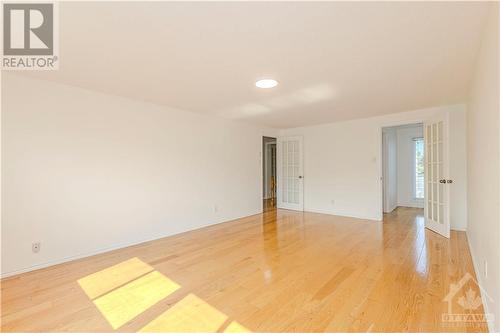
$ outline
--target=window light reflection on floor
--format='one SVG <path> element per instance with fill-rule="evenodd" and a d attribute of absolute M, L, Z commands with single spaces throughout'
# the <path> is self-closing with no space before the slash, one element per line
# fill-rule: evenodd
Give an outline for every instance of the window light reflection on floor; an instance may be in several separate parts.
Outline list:
<path fill-rule="evenodd" d="M 204 301 L 192 294 L 189 294 L 178 302 L 139 331 L 139 333 L 180 332 L 193 332 L 216 333 L 226 320 L 227 316 L 222 313 L 211 306 Z"/>
<path fill-rule="evenodd" d="M 122 326 L 180 288 L 180 286 L 137 258 L 131 259 L 95 273 L 78 280 L 79 284 L 113 328 L 116 329 Z"/>
<path fill-rule="evenodd" d="M 90 299 L 93 300 L 98 297 L 131 281 L 154 270 L 151 266 L 147 264 L 136 257 L 125 261 L 82 278 L 77 281 Z"/>
<path fill-rule="evenodd" d="M 133 258 L 123 262 L 89 275 L 78 280 L 78 283 L 113 328 L 118 329 L 182 287 L 138 258 Z M 250 331 L 235 321 L 230 321 L 226 315 L 196 296 L 190 293 L 143 327 L 139 332 L 143 333 L 162 332 L 195 332 L 214 333 L 222 331 L 224 333 L 252 333 Z"/>
<path fill-rule="evenodd" d="M 181 287 L 157 271 L 152 272 L 94 300 L 94 303 L 111 325 L 115 329 L 119 328 L 163 299 Z"/>
<path fill-rule="evenodd" d="M 251 331 L 250 331 L 235 321 L 232 321 L 228 326 L 223 332 L 224 333 L 251 333 Z"/>

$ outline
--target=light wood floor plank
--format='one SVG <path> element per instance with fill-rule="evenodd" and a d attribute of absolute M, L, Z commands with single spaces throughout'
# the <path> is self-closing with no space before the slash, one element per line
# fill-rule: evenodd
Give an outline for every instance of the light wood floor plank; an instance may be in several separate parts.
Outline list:
<path fill-rule="evenodd" d="M 183 332 L 198 329 L 211 333 L 227 332 L 487 332 L 485 323 L 473 326 L 450 325 L 442 321 L 442 314 L 448 311 L 447 303 L 442 301 L 453 285 L 468 273 L 475 278 L 465 232 L 452 231 L 450 239 L 446 239 L 424 228 L 422 209 L 400 208 L 384 216 L 383 223 L 343 217 L 272 209 L 268 207 L 265 213 L 185 233 L 20 275 L 2 280 L 1 332 L 120 332 L 167 331 L 182 327 Z M 128 308 L 128 303 L 112 299 L 133 314 L 120 321 L 115 331 L 106 319 L 116 315 L 110 306 L 96 307 L 117 291 L 117 287 L 124 298 L 140 299 L 142 290 L 155 299 L 142 309 Z M 155 275 L 160 282 L 164 277 L 179 287 L 157 297 L 144 282 L 146 273 Z M 470 281 L 455 297 L 465 297 L 469 288 L 479 295 L 479 288 Z M 453 312 L 483 314 L 483 308 L 464 310 L 455 302 Z M 218 318 L 216 325 L 210 318 Z M 175 318 L 184 318 L 180 324 Z"/>

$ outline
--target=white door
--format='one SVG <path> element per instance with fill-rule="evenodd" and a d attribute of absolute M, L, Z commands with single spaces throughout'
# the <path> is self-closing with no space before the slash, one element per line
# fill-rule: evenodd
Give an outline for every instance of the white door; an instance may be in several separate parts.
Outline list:
<path fill-rule="evenodd" d="M 280 137 L 277 142 L 277 204 L 278 208 L 289 209 L 303 211 L 303 144 L 302 137 Z"/>
<path fill-rule="evenodd" d="M 450 232 L 449 209 L 449 190 L 452 182 L 449 178 L 448 149 L 448 123 L 446 117 L 441 117 L 424 123 L 425 161 L 425 204 L 424 208 L 425 220 L 425 226 L 431 230 L 445 237 L 449 238 Z"/>

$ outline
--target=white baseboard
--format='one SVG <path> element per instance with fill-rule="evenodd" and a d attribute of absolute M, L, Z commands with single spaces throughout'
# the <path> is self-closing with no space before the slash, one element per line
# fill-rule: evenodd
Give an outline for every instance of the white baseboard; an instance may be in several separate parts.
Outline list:
<path fill-rule="evenodd" d="M 206 224 L 179 232 L 173 233 L 163 234 L 130 242 L 117 244 L 110 247 L 102 248 L 76 255 L 53 260 L 12 271 L 4 272 L 0 274 L 0 279 L 11 277 L 16 275 L 33 271 L 57 265 L 76 260 L 85 258 L 104 253 L 137 245 L 171 236 L 178 235 L 183 233 L 216 225 L 251 216 L 260 214 L 263 212 L 260 211 L 250 214 Z"/>
<path fill-rule="evenodd" d="M 468 233 L 467 235 L 467 241 L 472 260 L 477 281 L 481 286 L 485 285 L 482 282 L 482 277 L 480 267 L 478 264 L 479 260 L 478 259 L 475 255 L 475 253 L 468 238 Z M 484 288 L 479 288 L 480 290 L 484 311 L 486 313 L 493 313 L 489 310 L 489 306 L 487 301 L 486 301 L 488 297 L 483 293 L 485 293 Z M 488 331 L 492 333 L 496 332 L 494 326 L 494 321 L 489 321 L 488 324 Z"/>
<path fill-rule="evenodd" d="M 330 215 L 345 217 L 360 219 L 374 221 L 379 222 L 382 220 L 378 217 L 368 216 L 349 214 L 345 214 L 332 211 L 317 209 L 315 209 L 305 208 L 304 211 L 309 212 Z"/>
<path fill-rule="evenodd" d="M 422 203 L 415 202 L 411 202 L 409 203 L 398 203 L 397 206 L 400 207 L 418 208 L 424 208 L 424 204 Z"/>
<path fill-rule="evenodd" d="M 398 206 L 396 203 L 394 206 L 392 206 L 389 210 L 382 212 L 385 213 L 390 213 L 395 210 Z"/>

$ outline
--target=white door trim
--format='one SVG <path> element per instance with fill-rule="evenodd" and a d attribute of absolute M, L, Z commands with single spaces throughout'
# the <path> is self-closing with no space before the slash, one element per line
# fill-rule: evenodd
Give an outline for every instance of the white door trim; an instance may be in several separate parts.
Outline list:
<path fill-rule="evenodd" d="M 383 184 L 383 147 L 382 136 L 383 128 L 414 124 L 423 124 L 425 129 L 425 124 L 436 119 L 444 119 L 446 123 L 446 129 L 444 149 L 446 152 L 446 162 L 444 168 L 445 178 L 449 177 L 449 130 L 449 113 L 447 112 L 432 116 L 428 116 L 411 120 L 401 120 L 384 123 L 379 126 L 378 140 L 379 144 L 378 160 L 379 174 L 379 208 L 380 206 L 379 220 L 383 221 L 383 193 L 384 189 Z M 446 206 L 447 224 L 443 232 L 443 236 L 450 238 L 449 237 L 451 227 L 450 216 L 450 205 L 449 194 L 451 189 L 450 186 L 452 184 L 447 184 L 447 202 Z M 427 188 L 425 188 L 424 200 L 424 204 L 426 204 L 427 196 Z M 427 178 L 427 172 L 423 175 Z M 425 208 L 424 213 L 425 215 Z"/>
<path fill-rule="evenodd" d="M 379 212 L 378 221 L 383 221 L 384 209 L 384 183 L 383 185 L 385 174 L 384 176 L 383 153 L 384 150 L 383 145 L 383 129 L 389 127 L 394 127 L 406 125 L 413 125 L 422 124 L 426 121 L 423 119 L 415 119 L 413 120 L 404 120 L 389 122 L 383 124 L 379 126 L 378 136 L 379 148 L 378 154 L 378 158 L 379 192 Z"/>

